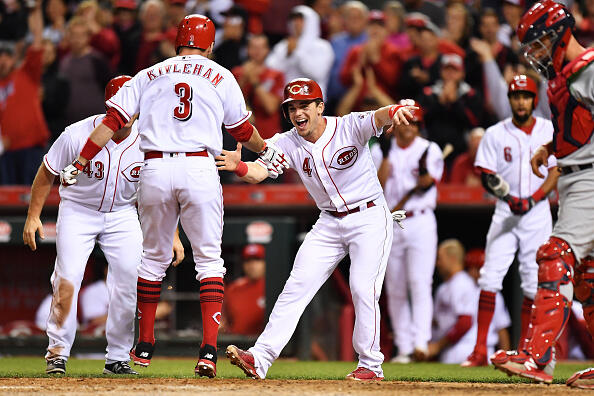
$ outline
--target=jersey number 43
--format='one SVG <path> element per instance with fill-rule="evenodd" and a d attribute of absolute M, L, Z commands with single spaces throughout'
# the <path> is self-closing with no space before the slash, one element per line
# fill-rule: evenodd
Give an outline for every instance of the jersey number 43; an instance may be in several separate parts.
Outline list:
<path fill-rule="evenodd" d="M 174 109 L 173 114 L 174 118 L 181 121 L 185 121 L 192 117 L 192 96 L 193 94 L 192 89 L 187 83 L 181 82 L 174 85 L 174 90 L 179 99 L 179 105 Z"/>

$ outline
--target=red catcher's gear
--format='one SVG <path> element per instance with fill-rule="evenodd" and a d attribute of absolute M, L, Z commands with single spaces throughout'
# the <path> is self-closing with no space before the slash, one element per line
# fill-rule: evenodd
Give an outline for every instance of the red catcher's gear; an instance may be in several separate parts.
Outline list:
<path fill-rule="evenodd" d="M 323 95 L 320 86 L 313 80 L 305 78 L 298 78 L 291 81 L 285 86 L 283 96 L 284 94 L 284 99 L 281 105 L 285 117 L 289 120 L 288 109 L 287 111 L 288 103 L 293 101 L 312 100 L 318 99 L 323 100 Z"/>
<path fill-rule="evenodd" d="M 575 271 L 574 280 L 574 284 L 575 288 L 574 292 L 576 297 L 583 305 L 584 316 L 588 330 L 592 336 L 594 333 L 594 273 L 590 271 L 594 271 L 594 257 L 588 256 L 581 260 Z"/>
<path fill-rule="evenodd" d="M 215 34 L 215 27 L 212 21 L 208 17 L 197 14 L 187 15 L 179 24 L 175 44 L 176 53 L 180 54 L 178 50 L 182 47 L 196 48 L 197 49 L 206 50 L 214 42 Z"/>
<path fill-rule="evenodd" d="M 561 333 L 569 318 L 571 302 L 560 290 L 561 286 L 571 284 L 573 268 L 576 264 L 576 259 L 572 250 L 567 242 L 557 237 L 550 237 L 548 241 L 541 245 L 537 252 L 536 260 L 539 266 L 538 275 L 538 287 L 531 315 L 530 328 L 531 337 L 527 344 L 527 351 L 537 364 L 544 366 L 554 358 L 553 346 Z"/>
<path fill-rule="evenodd" d="M 547 92 L 549 99 L 554 129 L 553 146 L 556 158 L 562 158 L 572 153 L 589 142 L 594 130 L 594 122 L 590 110 L 575 99 L 570 93 L 568 87 L 568 82 L 575 74 L 594 61 L 594 49 L 588 49 L 582 53 L 579 57 L 567 64 L 562 70 L 553 80 L 549 81 L 549 88 Z"/>
<path fill-rule="evenodd" d="M 121 75 L 116 77 L 115 77 L 109 81 L 105 88 L 105 93 L 104 100 L 106 101 L 113 97 L 124 84 L 133 77 L 126 75 Z M 106 108 L 107 110 L 107 105 Z"/>
<path fill-rule="evenodd" d="M 574 18 L 564 6 L 552 0 L 544 0 L 534 4 L 521 18 L 517 31 L 518 37 L 522 44 L 522 48 L 526 58 L 534 68 L 548 79 L 553 78 L 562 68 L 565 54 L 575 23 Z M 545 45 L 543 39 L 546 35 L 550 40 L 550 46 Z M 533 51 L 537 52 L 538 57 L 531 53 Z M 540 56 L 543 52 L 546 56 Z"/>
<path fill-rule="evenodd" d="M 512 92 L 528 92 L 534 96 L 533 105 L 534 109 L 538 104 L 538 88 L 535 81 L 531 78 L 525 75 L 521 74 L 522 75 L 516 75 L 510 82 L 508 86 L 508 98 Z"/>

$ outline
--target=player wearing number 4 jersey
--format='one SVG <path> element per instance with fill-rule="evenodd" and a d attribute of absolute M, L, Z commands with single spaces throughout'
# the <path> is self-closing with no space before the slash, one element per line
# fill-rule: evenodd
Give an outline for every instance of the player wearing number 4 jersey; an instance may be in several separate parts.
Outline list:
<path fill-rule="evenodd" d="M 176 56 L 141 71 L 122 87 L 116 95 L 105 103 L 109 108 L 105 119 L 92 133 L 76 161 L 61 172 L 66 183 L 73 183 L 85 164 L 106 144 L 117 129 L 131 118 L 132 114 L 139 113 L 140 149 L 144 154 L 144 164 L 140 173 L 138 196 L 139 213 L 144 241 L 142 260 L 138 273 L 139 340 L 131 355 L 136 364 L 148 366 L 154 350 L 154 320 L 162 282 L 172 258 L 172 236 L 179 218 L 191 244 L 200 290 L 203 337 L 195 372 L 199 376 L 216 377 L 216 349 L 223 297 L 223 277 L 225 270 L 221 256 L 221 242 L 223 222 L 223 203 L 221 187 L 214 159 L 222 150 L 221 123 L 239 141 L 249 149 L 261 153 L 261 158 L 281 173 L 285 162 L 272 147 L 267 147 L 255 128 L 247 121 L 250 116 L 240 88 L 230 71 L 207 58 L 213 51 L 215 29 L 212 20 L 200 15 L 189 15 L 180 22 L 176 40 Z"/>
<path fill-rule="evenodd" d="M 253 347 L 246 352 L 232 345 L 226 349 L 232 364 L 239 366 L 251 378 L 264 378 L 269 368 L 291 337 L 302 313 L 315 294 L 332 273 L 342 258 L 349 253 L 351 261 L 349 281 L 356 315 L 353 337 L 353 346 L 359 357 L 358 367 L 346 377 L 353 380 L 381 380 L 383 356 L 380 350 L 380 312 L 378 304 L 393 234 L 392 217 L 384 199 L 368 147 L 368 140 L 373 136 L 379 136 L 384 125 L 392 123 L 408 123 L 407 118 L 412 118 L 410 111 L 417 108 L 408 102 L 403 106 L 388 106 L 372 112 L 350 114 L 343 117 L 322 117 L 324 107 L 321 89 L 315 81 L 307 79 L 296 79 L 287 84 L 284 93 L 283 111 L 295 128 L 270 139 L 286 157 L 291 167 L 295 169 L 321 211 L 320 217 L 306 237 L 298 252 L 289 278 L 275 304 L 265 329 Z M 259 164 L 240 162 L 240 145 L 236 152 L 224 152 L 217 160 L 220 169 L 234 171 L 247 182 L 256 183 L 270 176 L 275 177 L 275 171 Z"/>

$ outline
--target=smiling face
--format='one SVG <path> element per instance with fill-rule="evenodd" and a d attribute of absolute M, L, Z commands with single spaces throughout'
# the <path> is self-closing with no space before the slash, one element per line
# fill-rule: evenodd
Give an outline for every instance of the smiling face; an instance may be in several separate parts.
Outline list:
<path fill-rule="evenodd" d="M 320 101 L 319 102 L 308 100 L 296 100 L 288 103 L 287 108 L 290 121 L 295 127 L 300 136 L 311 142 L 315 142 L 322 133 L 324 129 L 323 118 L 324 103 Z"/>

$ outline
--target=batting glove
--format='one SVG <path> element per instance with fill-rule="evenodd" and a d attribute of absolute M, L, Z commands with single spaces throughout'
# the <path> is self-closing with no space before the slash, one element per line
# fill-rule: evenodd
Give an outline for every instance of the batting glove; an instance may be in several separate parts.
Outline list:
<path fill-rule="evenodd" d="M 274 179 L 278 178 L 279 174 L 271 165 L 272 164 L 265 162 L 262 158 L 258 158 L 255 162 L 267 170 L 269 178 Z"/>
<path fill-rule="evenodd" d="M 535 200 L 531 197 L 527 198 L 518 198 L 510 195 L 504 198 L 504 199 L 508 204 L 512 212 L 516 215 L 522 215 L 526 213 L 536 204 Z"/>
<path fill-rule="evenodd" d="M 405 218 L 406 220 L 406 211 L 404 210 L 396 210 L 390 214 L 392 214 L 393 221 L 395 221 L 401 229 L 404 229 L 402 222 Z"/>
<path fill-rule="evenodd" d="M 279 175 L 283 173 L 283 168 L 289 168 L 289 164 L 285 157 L 284 153 L 283 153 L 277 148 L 267 144 L 264 149 L 264 150 L 259 153 L 260 158 L 272 166 L 272 167 Z"/>
<path fill-rule="evenodd" d="M 60 173 L 60 181 L 63 186 L 67 186 L 75 184 L 77 181 L 76 179 L 77 175 L 81 173 L 84 167 L 80 161 L 76 160 L 73 163 L 65 167 Z"/>

